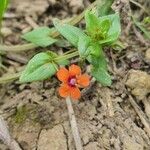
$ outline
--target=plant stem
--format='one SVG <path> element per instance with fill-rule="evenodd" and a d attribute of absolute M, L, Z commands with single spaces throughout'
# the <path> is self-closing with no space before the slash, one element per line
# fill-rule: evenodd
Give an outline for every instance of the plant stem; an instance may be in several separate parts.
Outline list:
<path fill-rule="evenodd" d="M 74 111 L 72 105 L 72 103 L 70 97 L 67 97 L 66 100 L 66 102 L 68 110 L 69 118 L 72 132 L 75 143 L 76 150 L 83 150 L 83 148 L 79 132 L 75 116 Z"/>
<path fill-rule="evenodd" d="M 0 45 L 0 51 L 5 52 L 3 51 L 8 52 L 19 52 L 26 51 L 30 49 L 32 49 L 38 47 L 38 46 L 32 43 L 28 43 L 30 44 L 26 44 L 13 46 Z"/>
<path fill-rule="evenodd" d="M 62 54 L 65 55 L 66 55 L 75 51 L 76 51 L 76 49 L 72 49 L 64 53 Z"/>
<path fill-rule="evenodd" d="M 22 72 L 17 73 L 6 75 L 5 76 L 0 78 L 0 85 L 2 83 L 6 83 L 14 80 L 18 78 L 20 78 L 18 77 L 22 74 L 21 73 Z"/>
<path fill-rule="evenodd" d="M 56 58 L 55 59 L 56 63 L 58 59 L 60 62 L 60 60 L 64 60 L 72 58 L 79 55 L 78 51 L 76 51 L 70 54 L 60 56 Z"/>
<path fill-rule="evenodd" d="M 8 71 L 7 67 L 5 67 L 1 62 L 0 64 L 0 68 L 5 69 L 3 70 Z"/>

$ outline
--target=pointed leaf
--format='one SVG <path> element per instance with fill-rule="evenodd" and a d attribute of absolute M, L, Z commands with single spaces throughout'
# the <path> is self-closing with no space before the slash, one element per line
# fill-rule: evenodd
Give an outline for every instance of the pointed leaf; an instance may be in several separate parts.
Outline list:
<path fill-rule="evenodd" d="M 101 48 L 100 52 L 100 56 L 98 57 L 95 56 L 91 54 L 87 59 L 92 65 L 93 66 L 92 73 L 92 74 L 96 79 L 98 81 L 103 85 L 106 86 L 110 86 L 112 81 L 111 82 L 111 77 L 108 73 L 107 68 L 107 62 L 105 58 L 105 56 Z"/>
<path fill-rule="evenodd" d="M 50 37 L 50 35 L 54 30 L 47 27 L 40 27 L 38 28 L 33 30 L 33 31 L 26 33 L 22 36 L 23 38 L 24 39 L 35 44 L 36 45 L 43 47 L 49 46 L 50 45 L 56 42 L 57 40 Z"/>
<path fill-rule="evenodd" d="M 83 37 L 79 37 L 78 48 L 79 53 L 81 57 L 85 57 L 88 56 L 89 52 L 90 54 L 90 49 L 88 48 L 91 42 L 91 41 L 90 37 L 86 36 L 81 36 Z"/>
<path fill-rule="evenodd" d="M 49 78 L 56 73 L 56 66 L 57 68 L 56 64 L 52 63 L 53 57 L 50 53 L 46 53 L 42 52 L 43 53 L 40 53 L 36 55 L 31 59 L 27 65 L 27 66 L 21 75 L 20 80 L 20 82 L 30 82 L 34 81 L 43 80 Z"/>
<path fill-rule="evenodd" d="M 79 37 L 86 36 L 86 34 L 80 29 L 71 25 L 67 24 L 60 23 L 58 20 L 54 20 L 53 22 L 55 27 L 61 35 L 65 37 L 70 43 L 76 47 L 78 46 Z"/>
<path fill-rule="evenodd" d="M 108 29 L 107 37 L 104 39 L 99 41 L 99 44 L 104 44 L 106 45 L 111 44 L 117 40 L 121 32 L 121 30 L 120 19 L 119 14 L 116 13 L 116 14 L 105 16 L 99 18 L 99 19 L 102 23 L 104 20 L 110 20 L 111 24 L 109 31 Z"/>
<path fill-rule="evenodd" d="M 93 67 L 92 72 L 92 74 L 96 79 L 98 81 L 104 86 L 110 86 L 112 82 L 111 80 L 111 76 L 108 74 L 107 70 L 106 70 L 103 68 L 99 66 L 99 68 L 97 68 Z"/>
<path fill-rule="evenodd" d="M 134 17 L 133 20 L 135 24 L 144 34 L 146 38 L 150 40 L 150 32 L 141 24 L 143 23 L 138 22 Z"/>
<path fill-rule="evenodd" d="M 85 14 L 86 29 L 88 33 L 89 32 L 91 35 L 94 31 L 95 33 L 100 27 L 100 22 L 97 16 L 91 12 L 89 11 L 88 10 Z"/>

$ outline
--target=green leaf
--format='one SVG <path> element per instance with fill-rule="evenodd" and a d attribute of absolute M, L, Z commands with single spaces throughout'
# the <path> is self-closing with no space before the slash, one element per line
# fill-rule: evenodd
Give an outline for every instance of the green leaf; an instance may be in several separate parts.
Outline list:
<path fill-rule="evenodd" d="M 70 43 L 76 47 L 78 46 L 79 37 L 87 36 L 86 35 L 82 30 L 78 28 L 68 24 L 64 24 L 57 20 L 54 20 L 53 22 L 55 27 L 61 35 L 65 37 Z"/>
<path fill-rule="evenodd" d="M 57 55 L 57 54 L 51 51 L 48 51 L 47 54 L 51 57 L 51 61 L 52 59 L 56 64 L 64 66 L 69 64 L 69 60 L 65 59 L 66 60 L 57 59 L 57 61 L 53 59 L 60 57 Z"/>
<path fill-rule="evenodd" d="M 35 29 L 32 31 L 24 34 L 22 37 L 26 40 L 35 44 L 36 45 L 43 47 L 49 46 L 50 45 L 56 42 L 57 40 L 50 37 L 50 35 L 54 30 L 47 27 L 40 27 L 36 29 Z"/>
<path fill-rule="evenodd" d="M 60 66 L 65 66 L 69 64 L 69 60 L 65 59 L 67 60 L 57 60 L 57 64 L 62 65 Z"/>
<path fill-rule="evenodd" d="M 111 20 L 109 18 L 102 20 L 99 19 L 96 15 L 91 12 L 87 11 L 85 14 L 86 28 L 86 32 L 87 30 L 88 35 L 90 35 L 93 40 L 96 41 L 102 40 L 106 38 L 108 32 L 111 26 Z"/>
<path fill-rule="evenodd" d="M 92 72 L 92 74 L 96 79 L 98 81 L 104 86 L 110 86 L 112 84 L 111 77 L 108 73 L 106 69 L 105 71 L 105 69 L 101 67 L 97 68 L 93 67 Z"/>
<path fill-rule="evenodd" d="M 118 40 L 112 44 L 111 47 L 115 50 L 119 52 L 120 52 L 128 46 L 122 42 Z"/>
<path fill-rule="evenodd" d="M 1 23 L 3 16 L 8 4 L 8 0 L 0 0 L 0 25 L 1 27 Z"/>
<path fill-rule="evenodd" d="M 20 82 L 30 82 L 34 81 L 43 80 L 49 78 L 56 73 L 57 70 L 56 69 L 57 65 L 52 62 L 54 57 L 54 55 L 53 54 L 48 52 L 49 53 L 45 52 L 46 53 L 42 52 L 36 55 L 31 59 L 27 65 L 27 66 L 21 75 L 20 80 Z"/>
<path fill-rule="evenodd" d="M 114 0 L 101 0 L 99 4 L 97 4 L 98 6 L 97 5 L 97 10 L 98 16 L 104 16 L 109 14 L 113 12 L 113 9 L 112 11 L 111 6 Z"/>
<path fill-rule="evenodd" d="M 88 56 L 89 52 L 90 54 L 90 49 L 88 48 L 91 42 L 91 41 L 90 37 L 86 36 L 81 36 L 80 38 L 79 36 L 78 49 L 79 53 L 81 57 L 85 57 Z"/>
<path fill-rule="evenodd" d="M 98 52 L 92 53 L 87 57 L 87 59 L 89 62 L 90 63 L 95 67 L 97 68 L 101 67 L 107 70 L 107 62 L 105 58 L 104 52 L 102 51 L 102 47 L 98 47 L 100 48 L 95 50 Z M 99 54 L 97 55 L 94 54 L 97 53 L 99 52 Z"/>
<path fill-rule="evenodd" d="M 144 34 L 147 39 L 150 39 L 150 32 L 147 30 L 146 29 L 142 24 L 143 23 L 138 22 L 134 17 L 133 20 L 135 24 Z"/>
<path fill-rule="evenodd" d="M 99 45 L 100 44 L 108 45 L 111 44 L 117 40 L 121 32 L 121 30 L 120 19 L 119 14 L 116 13 L 116 14 L 105 16 L 99 18 L 99 19 L 102 23 L 104 20 L 109 20 L 111 23 L 111 25 L 108 31 L 107 35 L 105 39 L 99 41 Z"/>
<path fill-rule="evenodd" d="M 150 24 L 150 16 L 148 16 L 144 18 L 142 22 L 145 24 Z"/>
<path fill-rule="evenodd" d="M 106 36 L 111 26 L 111 21 L 108 19 L 106 19 L 100 22 L 101 30 L 104 36 Z"/>
<path fill-rule="evenodd" d="M 93 68 L 91 72 L 92 74 L 96 79 L 98 81 L 103 85 L 106 86 L 110 86 L 112 82 L 111 80 L 111 76 L 108 74 L 107 67 L 107 62 L 105 58 L 105 56 L 101 48 L 100 52 L 100 56 L 99 57 L 95 57 L 95 56 L 91 54 L 87 59 L 91 64 L 92 64 Z"/>
<path fill-rule="evenodd" d="M 97 32 L 98 29 L 99 31 L 100 27 L 100 22 L 97 16 L 91 12 L 90 11 L 86 11 L 85 14 L 86 29 L 86 31 L 90 34 L 94 33 L 92 32 Z"/>

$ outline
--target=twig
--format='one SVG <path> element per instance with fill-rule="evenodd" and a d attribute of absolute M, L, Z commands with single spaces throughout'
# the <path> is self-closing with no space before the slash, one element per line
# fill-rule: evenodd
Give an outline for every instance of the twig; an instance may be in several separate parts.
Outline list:
<path fill-rule="evenodd" d="M 142 102 L 143 102 L 145 108 L 145 112 L 147 116 L 149 119 L 150 121 L 150 103 L 149 99 L 145 98 L 144 98 Z"/>
<path fill-rule="evenodd" d="M 131 104 L 135 110 L 141 120 L 141 121 L 145 127 L 147 134 L 148 132 L 149 138 L 150 136 L 150 124 L 145 115 L 138 105 L 136 103 L 133 98 L 130 94 L 128 94 L 129 98 L 129 100 Z"/>
<path fill-rule="evenodd" d="M 39 27 L 36 23 L 30 16 L 26 16 L 25 19 L 29 25 L 33 28 L 34 28 L 34 29 Z"/>
<path fill-rule="evenodd" d="M 18 54 L 10 53 L 9 52 L 6 56 L 7 58 L 16 62 L 18 62 L 22 64 L 27 64 L 28 60 L 28 59 Z"/>
<path fill-rule="evenodd" d="M 147 45 L 147 43 L 141 33 L 137 31 L 137 30 L 134 25 L 133 28 L 135 34 L 138 38 L 141 43 Z"/>
<path fill-rule="evenodd" d="M 76 120 L 74 112 L 71 101 L 70 97 L 67 97 L 66 100 L 66 102 L 68 110 L 69 117 L 71 126 L 71 128 L 73 136 L 75 142 L 76 150 L 83 150 L 83 145 L 82 147 L 81 139 L 79 134 L 79 130 L 78 129 Z"/>
<path fill-rule="evenodd" d="M 144 8 L 141 4 L 133 0 L 129 0 L 129 1 L 142 9 L 149 15 L 150 15 L 149 11 Z"/>
<path fill-rule="evenodd" d="M 0 116 L 0 139 L 8 146 L 10 150 L 22 150 L 19 145 L 10 135 L 8 129 L 8 127 L 2 116 Z"/>

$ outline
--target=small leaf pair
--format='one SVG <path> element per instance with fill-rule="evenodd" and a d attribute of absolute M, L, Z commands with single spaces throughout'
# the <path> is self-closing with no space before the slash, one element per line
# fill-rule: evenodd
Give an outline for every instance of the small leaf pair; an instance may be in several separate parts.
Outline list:
<path fill-rule="evenodd" d="M 121 31 L 119 15 L 118 14 L 114 14 L 100 17 L 98 17 L 91 12 L 86 12 L 85 16 L 86 26 L 86 32 L 90 35 L 93 40 L 99 42 L 99 44 L 102 44 L 109 45 L 116 41 L 118 38 Z"/>
<path fill-rule="evenodd" d="M 66 65 L 68 64 L 68 60 L 64 60 L 62 61 L 58 59 L 56 62 L 55 59 L 59 56 L 55 53 L 50 51 L 48 52 L 42 52 L 36 55 L 30 60 L 25 69 L 21 75 L 20 80 L 20 82 L 28 82 L 44 80 L 51 77 L 52 76 L 56 73 L 58 66 L 59 65 Z"/>

